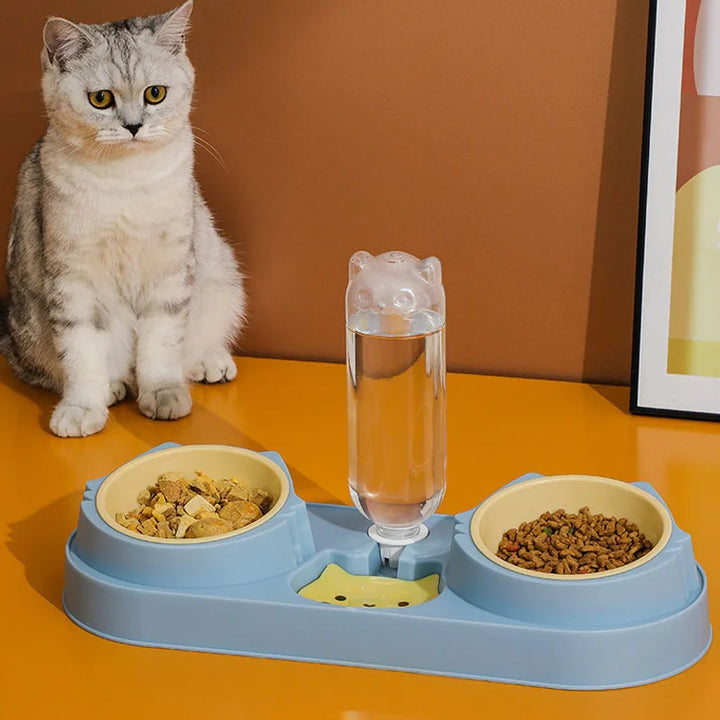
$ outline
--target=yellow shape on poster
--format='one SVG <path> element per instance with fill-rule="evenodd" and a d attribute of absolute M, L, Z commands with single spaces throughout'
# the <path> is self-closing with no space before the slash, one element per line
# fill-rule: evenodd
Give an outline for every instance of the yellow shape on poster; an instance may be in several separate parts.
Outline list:
<path fill-rule="evenodd" d="M 683 185 L 677 193 L 673 254 L 669 339 L 668 372 L 673 373 L 712 376 L 720 376 L 720 166 L 713 166 L 704 170 Z"/>

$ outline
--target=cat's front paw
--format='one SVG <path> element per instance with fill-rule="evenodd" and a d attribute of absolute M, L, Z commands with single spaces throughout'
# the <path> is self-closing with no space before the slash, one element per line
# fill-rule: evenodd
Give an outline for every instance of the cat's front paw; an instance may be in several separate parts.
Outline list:
<path fill-rule="evenodd" d="M 108 388 L 108 394 L 106 404 L 109 407 L 124 400 L 128 393 L 128 385 L 123 381 L 121 380 L 111 381 L 111 382 Z"/>
<path fill-rule="evenodd" d="M 147 392 L 141 393 L 138 399 L 138 406 L 141 413 L 151 419 L 170 420 L 182 418 L 190 413 L 192 406 L 191 396 L 187 388 L 182 385 L 174 385 Z"/>
<path fill-rule="evenodd" d="M 211 384 L 229 382 L 235 378 L 237 374 L 237 369 L 234 361 L 231 355 L 225 350 L 222 350 L 210 355 L 202 361 L 197 363 L 190 368 L 189 373 L 189 378 L 195 382 L 207 383 Z"/>
<path fill-rule="evenodd" d="M 107 408 L 91 408 L 68 404 L 61 402 L 55 409 L 50 421 L 50 430 L 59 437 L 83 437 L 97 433 L 105 427 L 108 415 Z"/>

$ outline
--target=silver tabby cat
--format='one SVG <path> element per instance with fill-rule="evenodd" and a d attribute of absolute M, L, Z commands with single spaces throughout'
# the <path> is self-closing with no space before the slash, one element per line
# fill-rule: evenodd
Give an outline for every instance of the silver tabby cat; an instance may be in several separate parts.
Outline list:
<path fill-rule="evenodd" d="M 243 282 L 230 247 L 217 232 L 193 175 L 193 133 L 189 121 L 195 74 L 186 53 L 185 38 L 193 2 L 167 14 L 100 25 L 77 25 L 61 18 L 49 18 L 44 30 L 42 90 L 48 118 L 47 132 L 22 164 L 9 240 L 8 265 L 9 304 L 0 320 L 0 346 L 19 378 L 62 394 L 49 425 L 57 436 L 84 436 L 100 431 L 106 424 L 109 406 L 134 392 L 141 412 L 152 419 L 176 419 L 192 410 L 188 381 L 221 382 L 234 379 L 237 370 L 228 350 L 241 325 L 245 306 Z"/>

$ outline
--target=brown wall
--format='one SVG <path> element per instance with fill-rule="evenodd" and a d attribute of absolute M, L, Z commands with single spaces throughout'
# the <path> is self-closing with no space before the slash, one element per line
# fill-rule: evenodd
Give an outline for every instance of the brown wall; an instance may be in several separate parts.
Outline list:
<path fill-rule="evenodd" d="M 223 156 L 224 168 L 199 149 L 198 168 L 201 183 L 225 233 L 236 243 L 248 276 L 252 318 L 241 347 L 247 354 L 341 360 L 343 355 L 343 298 L 347 260 L 356 248 L 377 252 L 394 248 L 442 258 L 448 299 L 448 362 L 453 369 L 526 376 L 626 382 L 629 373 L 648 0 L 197 0 L 189 51 L 199 73 L 195 122 Z M 0 225 L 7 227 L 17 166 L 43 128 L 38 84 L 42 18 L 53 13 L 86 23 L 166 10 L 173 0 L 25 0 L 3 4 L 0 32 Z"/>

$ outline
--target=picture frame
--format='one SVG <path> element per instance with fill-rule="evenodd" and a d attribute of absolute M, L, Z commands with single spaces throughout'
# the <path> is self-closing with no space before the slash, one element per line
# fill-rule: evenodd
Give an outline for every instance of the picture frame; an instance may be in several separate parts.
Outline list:
<path fill-rule="evenodd" d="M 638 236 L 634 330 L 630 394 L 630 411 L 638 414 L 720 421 L 720 0 L 650 0 L 645 108 Z"/>

